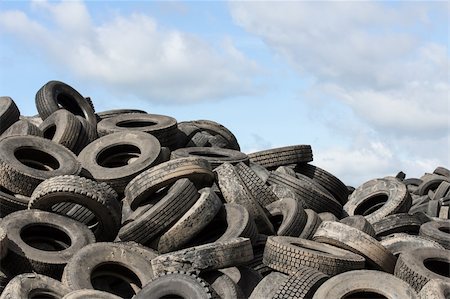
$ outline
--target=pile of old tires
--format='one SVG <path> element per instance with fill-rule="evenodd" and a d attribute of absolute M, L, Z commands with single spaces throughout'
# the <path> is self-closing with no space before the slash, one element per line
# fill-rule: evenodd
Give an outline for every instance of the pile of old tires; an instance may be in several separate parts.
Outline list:
<path fill-rule="evenodd" d="M 0 97 L 0 298 L 321 298 L 450 298 L 450 170 L 441 166 L 419 178 L 406 178 L 404 173 L 368 181 L 356 188 L 348 186 L 329 172 L 313 165 L 313 153 L 310 145 L 297 145 L 243 154 L 235 137 L 227 128 L 215 122 L 204 120 L 178 122 L 172 117 L 128 109 L 95 112 L 93 102 L 65 83 L 51 80 L 36 92 L 37 116 L 22 116 L 11 97 Z"/>

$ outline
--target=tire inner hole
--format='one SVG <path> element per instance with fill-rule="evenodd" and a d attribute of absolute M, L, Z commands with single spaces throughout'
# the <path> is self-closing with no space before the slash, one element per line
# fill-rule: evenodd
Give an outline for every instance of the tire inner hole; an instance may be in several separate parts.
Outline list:
<path fill-rule="evenodd" d="M 64 250 L 70 247 L 72 243 L 70 237 L 63 231 L 59 229 L 49 225 L 41 224 L 31 225 L 25 227 L 21 230 L 20 235 L 21 239 L 28 245 L 32 247 L 40 250 L 49 251 L 59 251 Z"/>
<path fill-rule="evenodd" d="M 52 125 L 49 127 L 45 130 L 44 130 L 43 134 L 44 138 L 49 139 L 51 140 L 54 136 L 56 132 L 56 125 Z"/>
<path fill-rule="evenodd" d="M 123 298 L 132 298 L 142 287 L 141 281 L 135 273 L 126 267 L 120 264 L 112 262 L 101 264 L 94 268 L 91 274 L 91 281 L 93 288 L 99 290 L 111 293 Z"/>
<path fill-rule="evenodd" d="M 367 216 L 367 215 L 371 214 L 381 208 L 388 200 L 388 196 L 385 194 L 380 194 L 368 198 L 365 200 L 355 209 L 354 214 L 357 215 Z"/>
<path fill-rule="evenodd" d="M 157 123 L 155 122 L 143 120 L 126 120 L 124 121 L 123 121 L 116 123 L 116 126 L 124 128 L 136 128 L 147 127 L 157 125 Z"/>
<path fill-rule="evenodd" d="M 31 291 L 28 297 L 30 299 L 57 299 L 61 298 L 60 296 L 51 291 L 43 289 L 36 289 Z"/>
<path fill-rule="evenodd" d="M 450 234 L 450 227 L 439 227 L 438 230 L 445 233 Z"/>
<path fill-rule="evenodd" d="M 105 149 L 99 153 L 96 160 L 99 165 L 103 167 L 110 168 L 122 167 L 130 164 L 137 160 L 140 156 L 141 152 L 139 148 L 133 145 L 127 144 L 120 145 L 116 145 Z"/>
<path fill-rule="evenodd" d="M 450 277 L 450 263 L 447 261 L 440 260 L 436 259 L 428 259 L 424 261 L 424 266 L 429 270 L 437 274 L 445 277 L 448 278 Z"/>
<path fill-rule="evenodd" d="M 58 105 L 60 108 L 64 108 L 76 115 L 83 116 L 84 118 L 84 114 L 83 111 L 76 101 L 76 99 L 72 96 L 66 93 L 59 93 L 56 97 L 56 101 Z"/>
<path fill-rule="evenodd" d="M 25 147 L 17 149 L 14 153 L 15 157 L 23 164 L 34 169 L 46 171 L 51 171 L 59 168 L 60 166 L 59 162 L 54 157 L 47 153 L 37 149 Z"/>
<path fill-rule="evenodd" d="M 367 291 L 359 291 L 352 293 L 341 298 L 343 299 L 388 299 L 388 297 L 378 293 Z"/>

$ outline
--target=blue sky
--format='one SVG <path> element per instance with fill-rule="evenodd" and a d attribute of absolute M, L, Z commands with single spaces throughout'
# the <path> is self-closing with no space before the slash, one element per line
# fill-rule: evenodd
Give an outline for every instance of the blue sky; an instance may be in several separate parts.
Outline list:
<path fill-rule="evenodd" d="M 34 97 L 37 90 L 50 79 L 64 81 L 93 99 L 97 111 L 119 108 L 139 108 L 151 113 L 171 115 L 179 120 L 211 119 L 220 122 L 234 132 L 244 152 L 295 144 L 312 144 L 314 163 L 335 174 L 347 184 L 358 185 L 371 178 L 393 175 L 402 170 L 410 177 L 418 177 L 439 165 L 450 167 L 449 50 L 449 1 L 424 2 L 408 1 L 385 2 L 315 1 L 290 2 L 110 1 L 0 1 L 0 88 L 2 95 L 11 96 L 17 103 L 23 115 L 35 115 Z"/>

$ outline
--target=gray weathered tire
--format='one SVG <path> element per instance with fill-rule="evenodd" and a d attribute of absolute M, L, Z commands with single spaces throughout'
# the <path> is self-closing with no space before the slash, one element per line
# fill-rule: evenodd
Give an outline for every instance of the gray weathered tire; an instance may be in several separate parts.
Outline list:
<path fill-rule="evenodd" d="M 377 298 L 400 299 L 416 299 L 417 295 L 411 287 L 403 281 L 390 274 L 372 270 L 357 270 L 353 271 L 342 273 L 329 279 L 320 286 L 312 298 L 317 299 L 332 298 L 336 299 L 353 298 Z"/>
<path fill-rule="evenodd" d="M 380 244 L 377 240 L 355 228 L 338 222 L 332 222 L 326 221 L 321 223 L 321 224 L 313 236 L 314 241 L 325 243 L 349 250 L 366 258 L 368 265 L 375 268 L 389 273 L 393 273 L 396 262 L 395 256 Z"/>
<path fill-rule="evenodd" d="M 236 238 L 228 241 L 210 243 L 194 247 L 188 248 L 158 256 L 151 261 L 154 273 L 158 274 L 166 272 L 179 271 L 198 272 L 203 271 L 214 270 L 243 264 L 253 259 L 253 251 L 249 238 Z"/>
<path fill-rule="evenodd" d="M 437 242 L 447 249 L 450 249 L 450 220 L 446 220 L 442 219 L 442 220 L 431 221 L 423 224 L 420 227 L 420 236 L 433 240 Z"/>
<path fill-rule="evenodd" d="M 445 250 L 433 248 L 418 248 L 416 249 L 404 252 L 399 257 L 395 269 L 394 275 L 409 283 L 418 293 L 428 281 L 432 279 L 441 279 L 450 284 L 450 277 L 449 273 L 450 269 L 450 250 Z"/>
<path fill-rule="evenodd" d="M 419 298 L 422 299 L 448 299 L 450 296 L 450 283 L 439 279 L 432 279 L 427 283 L 425 284 L 419 293 Z"/>
<path fill-rule="evenodd" d="M 212 169 L 217 167 L 224 163 L 236 164 L 240 162 L 246 163 L 248 164 L 249 159 L 247 155 L 239 151 L 235 150 L 221 148 L 209 147 L 189 147 L 187 148 L 181 148 L 174 151 L 171 154 L 172 159 L 184 157 L 192 157 L 202 158 L 208 161 L 211 165 Z"/>
<path fill-rule="evenodd" d="M 0 226 L 0 260 L 4 258 L 7 254 L 8 250 L 8 240 L 5 229 L 4 228 Z"/>
<path fill-rule="evenodd" d="M 420 236 L 410 235 L 403 233 L 396 233 L 391 235 L 390 235 L 380 241 L 381 246 L 382 245 L 392 253 L 396 256 L 406 251 L 412 250 L 418 248 L 432 248 L 445 249 L 439 243 L 425 238 Z"/>
<path fill-rule="evenodd" d="M 144 287 L 134 298 L 137 299 L 147 299 L 170 298 L 189 298 L 208 299 L 219 298 L 211 286 L 203 279 L 193 273 L 188 273 L 180 271 L 167 273 L 155 278 Z"/>
<path fill-rule="evenodd" d="M 47 117 L 39 127 L 43 134 L 43 138 L 49 139 L 55 142 L 64 146 L 74 152 L 74 150 L 77 145 L 78 138 L 81 132 L 81 123 L 75 115 L 68 111 L 64 109 L 59 109 L 51 114 L 49 117 Z"/>
<path fill-rule="evenodd" d="M 35 125 L 29 121 L 25 119 L 22 119 L 17 121 L 13 124 L 6 130 L 1 135 L 0 137 L 3 138 L 9 136 L 20 136 L 31 135 L 36 136 L 43 137 L 43 134 L 41 130 Z"/>
<path fill-rule="evenodd" d="M 272 217 L 282 216 L 282 220 L 277 230 L 276 234 L 280 236 L 299 236 L 303 230 L 306 224 L 307 220 L 307 215 L 303 208 L 299 202 L 292 198 L 284 198 L 270 204 L 265 207 L 269 212 Z"/>
<path fill-rule="evenodd" d="M 250 299 L 258 299 L 273 298 L 281 284 L 286 281 L 289 277 L 288 275 L 278 272 L 272 272 L 264 277 L 256 287 L 249 298 Z"/>
<path fill-rule="evenodd" d="M 84 225 L 76 221 L 66 217 L 52 213 L 36 210 L 25 210 L 12 213 L 2 219 L 1 226 L 6 230 L 8 241 L 8 254 L 2 261 L 2 267 L 9 272 L 16 274 L 34 272 L 50 276 L 59 279 L 65 266 L 68 262 L 80 249 L 89 244 L 95 242 L 95 238 L 92 232 Z"/>
<path fill-rule="evenodd" d="M 209 224 L 219 211 L 222 206 L 222 203 L 219 197 L 209 188 L 199 190 L 200 196 L 191 208 L 168 230 L 159 238 L 158 245 L 158 251 L 161 253 L 165 253 L 180 249 L 184 245 L 198 234 L 203 228 Z"/>
<path fill-rule="evenodd" d="M 135 210 L 143 200 L 148 198 L 158 190 L 169 185 L 182 178 L 188 178 L 198 189 L 211 186 L 214 180 L 214 175 L 212 171 L 209 162 L 203 159 L 193 157 L 170 160 L 152 167 L 139 174 L 132 180 L 128 184 L 125 189 L 125 196 L 129 202 L 131 209 Z"/>
<path fill-rule="evenodd" d="M 241 290 L 245 298 L 249 298 L 251 294 L 255 288 L 263 278 L 258 272 L 252 269 L 247 266 L 239 266 L 235 267 L 225 268 L 218 270 L 227 275 Z"/>
<path fill-rule="evenodd" d="M 349 216 L 340 220 L 341 223 L 345 224 L 360 230 L 361 231 L 369 235 L 374 238 L 376 238 L 376 232 L 373 227 L 367 220 L 364 216 L 359 215 L 355 215 L 353 216 Z"/>
<path fill-rule="evenodd" d="M 120 194 L 124 191 L 126 185 L 137 175 L 156 164 L 161 151 L 161 147 L 159 141 L 152 135 L 142 132 L 125 131 L 112 134 L 97 139 L 86 146 L 80 153 L 78 158 L 85 170 L 96 180 L 100 182 L 106 182 Z"/>
<path fill-rule="evenodd" d="M 17 121 L 19 120 L 20 112 L 12 98 L 8 97 L 2 97 L 4 96 L 0 97 L 0 135 L 4 132 L 12 125 Z"/>
<path fill-rule="evenodd" d="M 363 215 L 371 223 L 379 220 L 389 215 L 404 212 L 408 212 L 412 203 L 411 197 L 405 185 L 401 182 L 394 178 L 385 177 L 387 178 L 370 180 L 359 187 L 349 196 L 348 202 L 344 205 L 344 209 L 348 214 L 349 216 L 356 215 Z"/>
<path fill-rule="evenodd" d="M 422 224 L 426 221 L 425 218 L 417 214 L 400 213 L 387 216 L 377 221 L 372 223 L 374 229 L 378 238 L 384 237 L 391 234 L 396 233 L 406 233 L 414 235 L 417 235 Z"/>
<path fill-rule="evenodd" d="M 232 279 L 222 272 L 217 270 L 212 270 L 214 271 L 210 271 L 202 273 L 201 276 L 211 287 L 213 289 L 220 299 L 229 299 L 246 298 L 240 288 Z"/>
<path fill-rule="evenodd" d="M 308 239 L 312 239 L 313 236 L 319 226 L 322 222 L 320 218 L 317 213 L 310 209 L 305 209 L 305 212 L 307 216 L 307 220 L 305 225 L 302 231 L 299 236 L 301 238 Z"/>
<path fill-rule="evenodd" d="M 72 152 L 63 146 L 56 143 L 50 140 L 35 136 L 10 136 L 0 140 L 0 185 L 9 190 L 15 193 L 30 196 L 39 183 L 51 177 L 62 175 L 78 175 L 81 170 L 81 166 Z"/>
<path fill-rule="evenodd" d="M 332 276 L 342 272 L 359 269 L 363 269 L 365 260 L 362 256 L 353 253 L 330 245 L 299 238 L 275 236 L 269 236 L 266 245 L 264 252 L 263 263 L 275 270 L 291 275 L 295 273 L 301 265 L 313 268 L 324 273 Z"/>
<path fill-rule="evenodd" d="M 64 269 L 62 280 L 63 283 L 73 290 L 86 289 L 94 289 L 106 291 L 122 297 L 130 298 L 142 289 L 141 288 L 149 283 L 153 277 L 153 271 L 149 259 L 156 256 L 156 253 L 152 256 L 149 251 L 144 254 L 140 251 L 135 249 L 135 246 L 125 243 L 103 243 L 99 242 L 84 247 L 75 254 Z"/>
<path fill-rule="evenodd" d="M 36 187 L 32 195 L 28 207 L 31 209 L 38 209 L 52 212 L 63 215 L 91 226 L 97 241 L 113 241 L 119 230 L 121 223 L 121 208 L 118 199 L 117 193 L 109 186 L 105 183 L 101 183 L 82 177 L 70 175 L 49 178 Z M 63 205 L 67 206 L 67 209 L 61 209 Z"/>
<path fill-rule="evenodd" d="M 60 299 L 70 292 L 70 289 L 57 280 L 40 274 L 32 273 L 27 273 L 25 274 L 21 274 L 13 278 L 7 285 L 1 294 L 0 299 L 11 299 L 34 298 L 49 298 Z"/>

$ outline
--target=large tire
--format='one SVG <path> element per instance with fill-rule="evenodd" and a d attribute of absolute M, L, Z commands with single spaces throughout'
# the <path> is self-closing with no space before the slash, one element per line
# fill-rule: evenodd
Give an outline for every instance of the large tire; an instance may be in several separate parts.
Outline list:
<path fill-rule="evenodd" d="M 43 138 L 49 139 L 55 142 L 64 146 L 74 152 L 74 150 L 77 145 L 78 138 L 81 132 L 81 123 L 75 115 L 64 109 L 60 109 L 51 114 L 49 117 L 47 117 L 39 127 L 43 134 Z"/>
<path fill-rule="evenodd" d="M 289 298 L 304 299 L 311 298 L 318 288 L 328 279 L 327 275 L 315 269 L 305 266 L 300 266 L 296 272 L 292 274 L 289 278 L 282 283 L 278 289 L 273 299 L 282 299 Z"/>
<path fill-rule="evenodd" d="M 243 264 L 253 259 L 253 251 L 249 238 L 236 238 L 231 240 L 222 242 L 216 242 L 189 248 L 161 255 L 155 258 L 151 261 L 154 273 L 158 274 L 166 272 L 179 271 L 198 272 L 219 269 Z"/>
<path fill-rule="evenodd" d="M 2 262 L 2 266 L 8 271 L 15 274 L 31 272 L 34 272 L 46 275 L 59 279 L 65 266 L 73 255 L 74 255 L 83 247 L 95 241 L 94 234 L 84 225 L 71 219 L 52 213 L 36 210 L 26 210 L 13 213 L 2 219 L 1 226 L 7 231 L 8 243 L 8 254 Z"/>
<path fill-rule="evenodd" d="M 156 164 L 161 151 L 160 143 L 156 138 L 149 134 L 142 132 L 135 132 L 130 131 L 111 134 L 97 139 L 86 146 L 81 152 L 78 157 L 83 167 L 96 181 L 109 183 L 120 195 L 124 190 L 126 185 L 137 175 Z"/>
<path fill-rule="evenodd" d="M 137 176 L 129 182 L 125 189 L 125 196 L 129 202 L 131 209 L 135 210 L 143 200 L 148 198 L 160 189 L 169 185 L 182 178 L 187 178 L 196 185 L 197 188 L 210 187 L 214 181 L 214 175 L 207 160 L 191 157 L 189 158 L 181 158 L 168 161 L 155 166 L 148 169 Z"/>
<path fill-rule="evenodd" d="M 248 156 L 240 151 L 228 149 L 211 147 L 189 147 L 187 148 L 181 148 L 176 150 L 171 153 L 172 159 L 176 158 L 187 157 L 194 157 L 206 159 L 211 165 L 212 169 L 217 167 L 224 163 L 230 163 L 234 165 L 240 162 L 248 163 Z"/>
<path fill-rule="evenodd" d="M 209 188 L 205 188 L 199 191 L 200 195 L 196 202 L 174 225 L 159 238 L 158 245 L 158 251 L 161 253 L 165 253 L 179 249 L 198 234 L 203 228 L 209 224 L 219 211 L 222 206 L 222 203 L 218 196 Z"/>
<path fill-rule="evenodd" d="M 295 273 L 300 266 L 304 266 L 313 268 L 324 273 L 332 276 L 342 272 L 364 268 L 365 261 L 363 257 L 346 250 L 341 249 L 333 246 L 312 241 L 299 238 L 289 237 L 281 237 L 269 236 L 265 247 L 264 254 L 263 263 L 275 270 L 291 275 Z"/>
<path fill-rule="evenodd" d="M 36 106 L 40 116 L 44 120 L 54 112 L 60 109 L 66 109 L 72 113 L 84 117 L 90 123 L 96 127 L 97 121 L 94 111 L 88 101 L 78 92 L 70 86 L 62 82 L 56 81 L 48 81 L 36 94 Z"/>
<path fill-rule="evenodd" d="M 313 158 L 312 150 L 310 145 L 297 145 L 291 146 L 283 147 L 260 151 L 249 154 L 249 157 L 252 162 L 257 163 L 269 169 L 275 169 L 280 166 L 284 166 L 292 164 L 311 162 Z"/>
<path fill-rule="evenodd" d="M 268 216 L 264 210 L 259 204 L 242 181 L 234 166 L 228 163 L 225 163 L 215 169 L 214 171 L 217 177 L 217 182 L 225 200 L 229 203 L 237 203 L 243 205 L 248 211 L 256 223 L 257 227 L 259 233 L 274 234 L 274 229 L 272 224 L 268 218 Z"/>
<path fill-rule="evenodd" d="M 81 170 L 81 166 L 72 152 L 61 145 L 57 144 L 52 141 L 36 136 L 11 136 L 0 140 L 0 185 L 13 192 L 27 196 L 30 196 L 39 183 L 51 177 L 62 175 L 77 175 Z"/>
<path fill-rule="evenodd" d="M 168 187 L 161 191 L 163 198 L 156 202 L 154 202 L 147 207 L 143 207 L 143 213 L 133 220 L 122 226 L 119 232 L 119 238 L 123 241 L 134 241 L 143 244 L 145 244 L 155 238 L 160 233 L 169 228 L 189 210 L 191 206 L 195 203 L 199 196 L 198 192 L 192 183 L 187 179 L 183 178 L 174 183 L 172 186 Z"/>
<path fill-rule="evenodd" d="M 20 112 L 15 103 L 10 97 L 0 97 L 0 135 L 4 132 L 12 125 L 17 121 L 19 120 Z"/>
<path fill-rule="evenodd" d="M 406 251 L 399 256 L 395 269 L 394 275 L 409 283 L 418 293 L 428 281 L 432 279 L 441 279 L 450 284 L 450 251 L 446 250 L 431 248 L 417 248 L 417 249 Z"/>
<path fill-rule="evenodd" d="M 366 258 L 368 265 L 375 268 L 389 273 L 393 273 L 396 261 L 395 257 L 375 239 L 359 230 L 344 224 L 337 222 L 324 221 L 318 228 L 314 235 L 313 240 L 320 242 L 325 243 L 349 250 Z"/>
<path fill-rule="evenodd" d="M 136 295 L 135 299 L 147 299 L 170 298 L 187 298 L 210 299 L 218 299 L 218 296 L 210 285 L 206 281 L 195 274 L 178 271 L 164 274 L 154 279 L 149 283 Z"/>
<path fill-rule="evenodd" d="M 396 256 L 404 252 L 412 250 L 418 248 L 432 248 L 445 249 L 439 243 L 425 238 L 420 236 L 409 235 L 404 233 L 396 233 L 387 237 L 380 241 L 380 244 L 390 251 L 390 252 Z"/>
<path fill-rule="evenodd" d="M 404 212 L 408 212 L 412 203 L 411 197 L 405 185 L 401 182 L 394 178 L 384 178 L 382 179 L 376 179 L 366 182 L 355 190 L 349 197 L 348 202 L 344 205 L 344 209 L 350 216 L 355 215 L 363 215 L 371 223 L 375 222 L 389 215 Z"/>
<path fill-rule="evenodd" d="M 130 298 L 137 293 L 153 279 L 153 271 L 147 254 L 145 255 L 133 249 L 133 245 L 129 245 L 125 243 L 96 243 L 84 247 L 76 253 L 66 266 L 63 273 L 62 282 L 72 290 L 87 289 L 95 289 L 105 291 L 121 297 Z"/>
<path fill-rule="evenodd" d="M 97 124 L 97 129 L 99 136 L 103 136 L 117 132 L 132 131 L 137 131 L 149 133 L 157 138 L 162 146 L 168 147 L 172 150 L 175 149 L 177 141 L 177 120 L 171 117 L 163 115 L 151 114 L 137 113 L 135 114 L 122 114 L 102 120 Z"/>
<path fill-rule="evenodd" d="M 39 209 L 54 212 L 74 219 L 88 225 L 92 224 L 92 229 L 96 237 L 97 241 L 113 241 L 119 230 L 121 223 L 121 210 L 117 193 L 108 185 L 77 176 L 57 176 L 49 179 L 40 184 L 33 192 L 29 206 L 30 209 Z M 61 205 L 71 203 L 69 211 L 65 212 L 57 210 Z M 80 205 L 75 208 L 74 205 Z"/>
<path fill-rule="evenodd" d="M 10 281 L 1 294 L 0 299 L 10 299 L 33 298 L 49 298 L 60 299 L 70 292 L 70 289 L 68 288 L 59 281 L 41 274 L 31 273 L 25 273 L 17 276 Z"/>
<path fill-rule="evenodd" d="M 425 221 L 424 217 L 421 217 L 417 214 L 398 213 L 400 214 L 389 215 L 373 223 L 372 224 L 378 238 L 384 237 L 394 233 L 406 233 L 414 235 L 417 235 L 421 226 Z"/>
<path fill-rule="evenodd" d="M 403 281 L 390 274 L 371 270 L 357 270 L 343 273 L 331 278 L 321 285 L 312 298 L 317 299 L 332 298 L 336 299 L 353 298 L 377 298 L 400 299 L 416 299 L 417 296 L 414 290 L 407 284 Z"/>
<path fill-rule="evenodd" d="M 424 237 L 435 241 L 442 245 L 446 249 L 450 249 L 450 220 L 437 220 L 435 221 L 431 221 L 423 224 L 420 228 L 420 235 Z"/>

